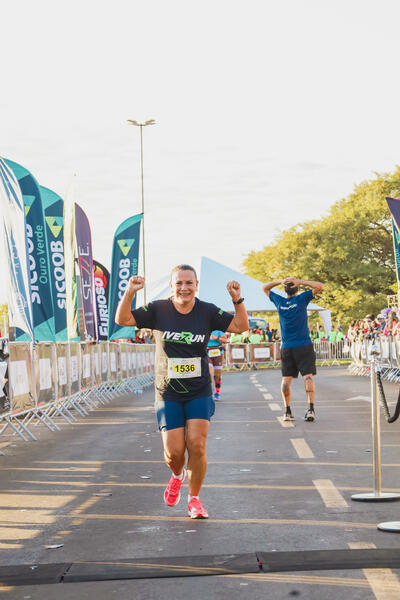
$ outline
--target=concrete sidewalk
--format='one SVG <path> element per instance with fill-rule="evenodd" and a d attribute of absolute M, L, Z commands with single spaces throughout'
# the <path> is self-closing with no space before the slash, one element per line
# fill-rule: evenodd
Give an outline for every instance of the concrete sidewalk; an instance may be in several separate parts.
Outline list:
<path fill-rule="evenodd" d="M 168 509 L 161 498 L 169 473 L 163 462 L 160 437 L 155 424 L 152 392 L 118 399 L 71 426 L 65 424 L 59 434 L 40 430 L 39 442 L 24 443 L 13 438 L 0 438 L 4 456 L 0 456 L 0 539 L 1 565 L 43 565 L 97 562 L 97 578 L 104 577 L 123 559 L 137 565 L 144 558 L 162 572 L 161 563 L 176 557 L 196 557 L 200 574 L 203 562 L 209 566 L 211 557 L 239 555 L 250 561 L 248 571 L 235 574 L 81 582 L 3 587 L 0 591 L 0 598 L 12 599 L 127 598 L 218 598 L 235 597 L 280 599 L 292 597 L 338 599 L 400 598 L 399 569 L 368 569 L 379 553 L 365 553 L 365 568 L 328 570 L 327 565 L 338 558 L 335 550 L 346 551 L 340 560 L 353 560 L 348 550 L 387 549 L 397 561 L 400 536 L 377 531 L 377 522 L 400 520 L 400 502 L 370 504 L 351 501 L 351 494 L 372 489 L 371 427 L 368 380 L 349 376 L 344 369 L 320 369 L 317 379 L 316 423 L 302 421 L 306 406 L 302 381 L 294 382 L 292 404 L 296 420 L 292 425 L 281 422 L 280 373 L 276 371 L 230 373 L 223 376 L 222 396 L 211 426 L 208 446 L 209 468 L 201 496 L 209 512 L 209 520 L 197 521 L 187 518 L 186 487 L 180 505 Z M 389 425 L 382 423 L 383 488 L 400 493 L 400 455 L 399 422 Z M 285 552 L 274 562 L 282 567 L 300 562 L 291 572 L 260 572 L 251 559 L 264 552 L 265 571 L 272 552 Z M 311 571 L 294 552 L 312 550 L 333 552 L 320 555 L 324 570 Z M 64 544 L 60 549 L 46 549 L 48 545 Z"/>

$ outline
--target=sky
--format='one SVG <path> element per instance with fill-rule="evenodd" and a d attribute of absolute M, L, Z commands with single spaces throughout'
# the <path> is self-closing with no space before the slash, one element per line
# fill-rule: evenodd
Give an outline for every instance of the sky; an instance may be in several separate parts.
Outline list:
<path fill-rule="evenodd" d="M 127 119 L 155 119 L 156 124 L 143 129 L 146 268 L 148 288 L 181 262 L 198 265 L 203 255 L 240 271 L 249 251 L 258 250 L 271 243 L 278 233 L 294 224 L 323 216 L 334 202 L 350 194 L 355 185 L 379 172 L 392 172 L 400 162 L 400 134 L 399 103 L 400 92 L 398 31 L 400 4 L 397 0 L 287 0 L 280 2 L 268 0 L 138 1 L 23 1 L 1 2 L 1 34 L 0 155 L 22 164 L 43 184 L 63 196 L 72 180 L 75 199 L 87 213 L 92 229 L 94 258 L 110 268 L 114 230 L 126 218 L 141 211 L 139 128 L 127 124 Z M 3 255 L 0 259 L 0 301 L 5 299 L 6 268 Z"/>

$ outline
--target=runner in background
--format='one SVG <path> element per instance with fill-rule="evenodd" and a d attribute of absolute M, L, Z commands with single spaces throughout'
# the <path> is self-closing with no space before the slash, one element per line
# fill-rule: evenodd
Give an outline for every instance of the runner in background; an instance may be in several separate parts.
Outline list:
<path fill-rule="evenodd" d="M 303 377 L 308 401 L 308 407 L 304 419 L 308 421 L 315 421 L 314 398 L 315 387 L 313 377 L 316 373 L 315 353 L 309 333 L 308 324 L 307 307 L 313 297 L 323 289 L 323 283 L 303 280 L 292 277 L 288 277 L 282 280 L 270 282 L 263 285 L 263 290 L 277 308 L 280 322 L 282 342 L 281 347 L 281 359 L 282 379 L 281 390 L 285 408 L 283 419 L 290 420 L 294 419 L 290 405 L 290 388 L 293 377 L 297 379 L 299 371 Z M 282 296 L 274 292 L 272 288 L 282 284 L 288 297 Z M 299 294 L 298 289 L 300 285 L 312 288 Z"/>
<path fill-rule="evenodd" d="M 170 479 L 164 493 L 164 501 L 169 507 L 178 504 L 181 495 L 180 490 L 186 475 L 185 465 L 187 452 L 187 471 L 189 487 L 188 507 L 189 517 L 196 519 L 209 517 L 198 496 L 206 473 L 207 463 L 206 445 L 210 419 L 214 413 L 215 406 L 211 391 L 211 382 L 208 364 L 207 346 L 211 331 L 217 330 L 239 333 L 249 328 L 239 282 L 231 281 L 226 286 L 233 303 L 234 315 L 224 311 L 213 304 L 202 301 L 195 297 L 199 286 L 196 273 L 191 265 L 182 264 L 173 269 L 170 282 L 171 296 L 168 300 L 157 300 L 131 312 L 132 300 L 137 291 L 144 287 L 144 278 L 137 276 L 131 277 L 116 312 L 115 321 L 122 326 L 153 329 L 156 344 L 155 369 L 156 415 L 163 442 L 165 462 L 172 472 Z"/>
<path fill-rule="evenodd" d="M 224 332 L 220 330 L 213 330 L 211 333 L 207 348 L 208 357 L 211 380 L 212 382 L 214 380 L 215 391 L 214 396 L 214 400 L 219 401 L 220 399 L 220 393 L 222 378 L 222 374 L 224 354 L 224 344 L 228 342 L 229 336 Z"/>

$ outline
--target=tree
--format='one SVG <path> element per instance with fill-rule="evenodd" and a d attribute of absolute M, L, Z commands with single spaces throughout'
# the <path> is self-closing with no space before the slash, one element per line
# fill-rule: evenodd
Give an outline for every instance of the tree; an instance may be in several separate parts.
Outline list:
<path fill-rule="evenodd" d="M 8 317 L 8 305 L 5 303 L 1 304 L 0 305 L 0 331 L 2 336 L 4 336 L 6 327 L 4 323 L 6 321 L 7 323 Z"/>
<path fill-rule="evenodd" d="M 336 202 L 326 217 L 297 225 L 279 234 L 275 242 L 262 250 L 250 252 L 244 262 L 247 274 L 265 281 L 282 278 L 286 276 L 296 276 L 306 279 L 323 281 L 325 285 L 318 303 L 331 309 L 333 317 L 348 321 L 371 312 L 376 313 L 387 304 L 386 295 L 396 293 L 396 282 L 390 214 L 385 196 L 400 197 L 400 167 L 392 174 L 377 174 L 373 180 L 363 182 L 346 198 Z"/>

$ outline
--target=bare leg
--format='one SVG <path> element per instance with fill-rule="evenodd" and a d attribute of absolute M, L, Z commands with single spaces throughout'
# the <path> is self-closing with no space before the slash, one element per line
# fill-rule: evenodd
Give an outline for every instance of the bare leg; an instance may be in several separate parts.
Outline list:
<path fill-rule="evenodd" d="M 185 428 L 177 428 L 170 430 L 161 432 L 164 450 L 164 458 L 166 463 L 173 473 L 174 475 L 178 476 L 182 473 L 185 462 L 185 451 L 186 447 L 185 442 Z"/>
<path fill-rule="evenodd" d="M 186 424 L 186 444 L 188 452 L 188 460 L 187 467 L 189 487 L 189 494 L 193 496 L 198 496 L 206 473 L 207 465 L 206 445 L 209 426 L 209 421 L 204 419 L 189 419 Z"/>
<path fill-rule="evenodd" d="M 281 389 L 282 398 L 286 408 L 290 406 L 290 386 L 292 381 L 292 377 L 291 376 L 287 376 L 282 378 Z"/>
<path fill-rule="evenodd" d="M 221 377 L 222 367 L 220 366 L 215 366 L 214 369 L 214 376 L 215 390 L 216 394 L 220 395 L 221 381 Z"/>
<path fill-rule="evenodd" d="M 208 364 L 209 368 L 210 377 L 211 383 L 212 385 L 214 374 L 214 370 L 213 363 L 209 360 Z"/>
<path fill-rule="evenodd" d="M 308 401 L 308 404 L 314 404 L 314 400 L 315 386 L 312 374 L 308 374 L 303 377 L 305 385 L 305 389 Z"/>

